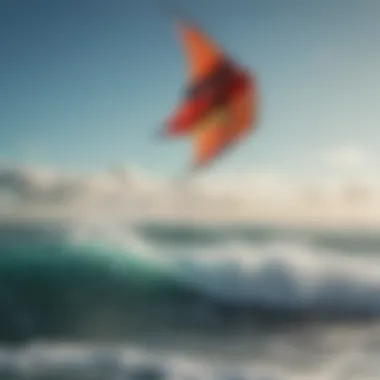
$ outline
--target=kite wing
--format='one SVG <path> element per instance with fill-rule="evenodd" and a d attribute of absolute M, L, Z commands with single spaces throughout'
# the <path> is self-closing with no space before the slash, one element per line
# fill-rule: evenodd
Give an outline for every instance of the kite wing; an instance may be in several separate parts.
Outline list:
<path fill-rule="evenodd" d="M 192 162 L 193 169 L 202 167 L 208 164 L 224 147 L 230 123 L 229 116 L 227 110 L 222 108 L 218 108 L 209 115 L 198 125 L 193 138 L 194 153 L 193 154 L 193 164 Z"/>
<path fill-rule="evenodd" d="M 221 49 L 203 33 L 198 29 L 181 21 L 177 21 L 179 36 L 182 45 L 188 62 L 188 78 L 190 83 L 197 83 L 204 79 L 213 69 L 216 66 L 223 60 L 224 55 Z"/>
<path fill-rule="evenodd" d="M 236 64 L 225 54 L 221 48 L 196 27 L 182 21 L 177 21 L 180 40 L 183 47 L 188 64 L 188 90 L 185 97 L 173 114 L 165 124 L 162 135 L 170 137 L 181 136 L 187 136 L 193 139 L 193 169 L 207 166 L 223 153 L 227 149 L 245 136 L 252 128 L 257 118 L 257 86 L 251 75 Z"/>
<path fill-rule="evenodd" d="M 253 107 L 255 95 L 254 87 L 251 83 L 246 90 L 223 107 L 218 108 L 200 122 L 193 137 L 194 150 L 193 163 L 193 167 L 198 168 L 206 166 L 222 154 L 225 150 L 238 141 L 248 133 L 252 127 L 254 121 L 257 117 L 255 108 Z"/>

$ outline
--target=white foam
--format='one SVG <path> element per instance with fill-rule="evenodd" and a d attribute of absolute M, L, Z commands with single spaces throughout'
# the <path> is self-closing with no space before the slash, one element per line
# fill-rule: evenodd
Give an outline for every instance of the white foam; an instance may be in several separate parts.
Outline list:
<path fill-rule="evenodd" d="M 342 378 L 367 380 L 377 378 L 380 374 L 376 354 L 365 353 L 362 349 L 361 343 L 368 341 L 369 333 L 361 331 L 361 340 L 353 333 L 351 345 L 342 346 L 329 357 L 319 361 L 316 355 L 312 366 L 302 368 L 269 358 L 265 359 L 250 358 L 249 351 L 244 360 L 235 363 L 227 358 L 217 361 L 209 359 L 205 352 L 198 355 L 182 355 L 178 353 L 148 350 L 136 347 L 114 346 L 98 346 L 66 344 L 35 344 L 26 349 L 10 350 L 4 347 L 0 349 L 0 371 L 11 370 L 20 376 L 30 377 L 48 373 L 61 376 L 68 379 L 74 375 L 77 380 L 84 379 L 91 374 L 96 374 L 97 378 L 112 379 L 139 379 L 143 378 L 177 380 L 192 379 L 196 380 L 207 379 L 230 380 L 235 379 L 254 380 L 337 380 Z M 307 353 L 301 351 L 298 355 L 303 355 L 307 360 Z"/>
<path fill-rule="evenodd" d="M 276 243 L 254 247 L 230 244 L 194 252 L 185 259 L 178 257 L 174 259 L 178 276 L 186 283 L 214 297 L 237 302 L 248 302 L 252 300 L 291 305 L 295 303 L 324 304 L 343 306 L 349 306 L 355 304 L 372 307 L 380 312 L 380 274 L 379 267 L 380 259 L 374 258 L 343 257 L 336 254 L 319 251 L 314 247 L 283 243 Z"/>
<path fill-rule="evenodd" d="M 255 302 L 261 302 L 280 307 L 299 307 L 304 306 L 336 308 L 345 308 L 352 311 L 358 308 L 369 312 L 380 313 L 380 256 L 362 257 L 358 254 L 344 255 L 335 252 L 320 249 L 306 241 L 276 241 L 264 244 L 248 244 L 243 241 L 232 241 L 200 247 L 186 248 L 177 247 L 171 250 L 144 240 L 132 226 L 105 223 L 101 224 L 81 224 L 81 229 L 75 228 L 76 242 L 99 241 L 105 248 L 114 247 L 116 251 L 123 255 L 133 255 L 140 260 L 166 267 L 180 282 L 204 294 L 226 302 L 237 304 Z"/>

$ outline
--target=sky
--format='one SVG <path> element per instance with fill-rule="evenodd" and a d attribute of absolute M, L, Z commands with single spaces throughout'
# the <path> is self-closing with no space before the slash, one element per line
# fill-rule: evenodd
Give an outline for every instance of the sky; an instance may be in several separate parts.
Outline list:
<path fill-rule="evenodd" d="M 185 82 L 186 64 L 164 1 L 94 0 L 0 0 L 0 166 L 6 169 L 26 165 L 87 173 L 127 166 L 141 168 L 147 172 L 169 177 L 181 172 L 189 162 L 192 147 L 188 141 L 159 141 L 154 137 L 161 124 L 176 106 Z M 378 104 L 380 97 L 380 25 L 380 3 L 376 0 L 287 0 L 238 0 L 234 2 L 215 0 L 173 1 L 173 4 L 191 18 L 242 64 L 257 74 L 262 98 L 261 120 L 257 133 L 220 160 L 213 170 L 238 175 L 256 170 L 274 172 L 299 177 L 322 177 L 337 166 L 355 166 L 358 171 L 379 166 L 380 138 L 380 108 Z"/>

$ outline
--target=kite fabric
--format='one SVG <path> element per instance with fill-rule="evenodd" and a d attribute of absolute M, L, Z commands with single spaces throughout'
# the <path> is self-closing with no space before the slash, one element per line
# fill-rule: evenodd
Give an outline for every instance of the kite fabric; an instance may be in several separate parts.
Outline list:
<path fill-rule="evenodd" d="M 258 91 L 254 76 L 236 63 L 214 42 L 196 27 L 182 21 L 177 21 L 178 34 L 188 65 L 187 71 L 188 75 L 186 92 L 184 98 L 173 114 L 165 124 L 162 134 L 167 137 L 179 137 L 186 136 L 193 140 L 193 149 L 192 168 L 199 168 L 209 165 L 233 144 L 247 136 L 254 128 L 257 122 L 258 106 Z"/>

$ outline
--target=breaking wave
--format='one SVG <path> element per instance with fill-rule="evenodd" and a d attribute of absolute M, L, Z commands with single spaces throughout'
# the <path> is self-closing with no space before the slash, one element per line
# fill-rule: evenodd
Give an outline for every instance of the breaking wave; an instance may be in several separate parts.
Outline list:
<path fill-rule="evenodd" d="M 380 260 L 376 255 L 362 256 L 323 249 L 305 239 L 256 241 L 243 239 L 216 240 L 211 244 L 196 244 L 196 235 L 193 245 L 172 245 L 147 239 L 140 230 L 97 225 L 89 228 L 75 226 L 60 231 L 34 226 L 32 231 L 15 227 L 2 235 L 0 250 L 0 333 L 2 339 L 17 340 L 60 337 L 80 339 L 96 339 L 101 338 L 124 339 L 139 335 L 151 336 L 161 331 L 216 333 L 256 328 L 265 325 L 269 328 L 298 324 L 356 322 L 380 317 Z"/>

